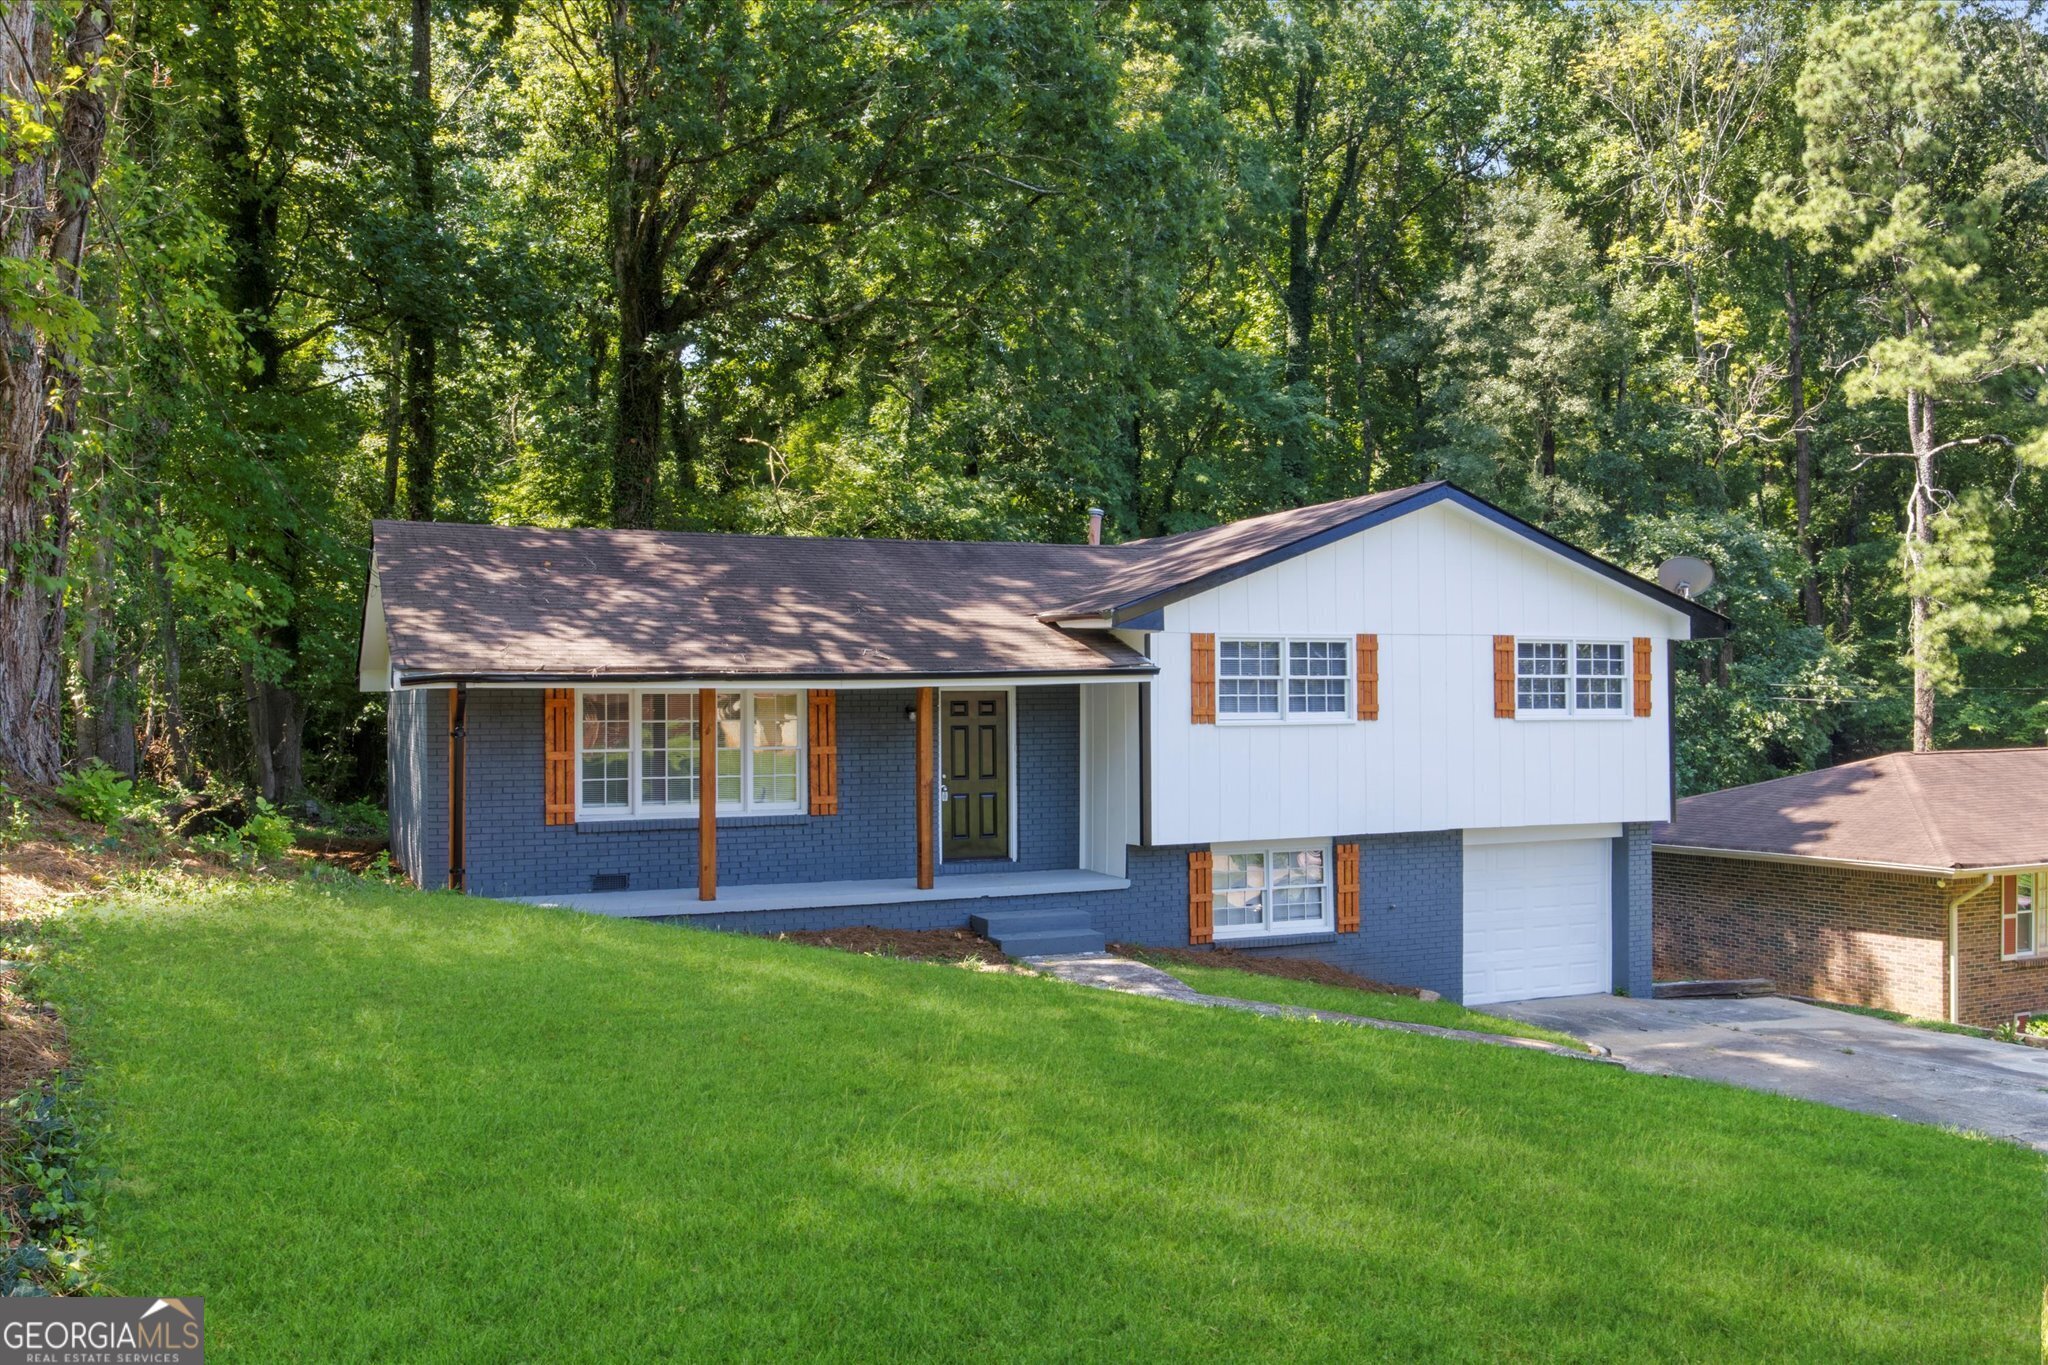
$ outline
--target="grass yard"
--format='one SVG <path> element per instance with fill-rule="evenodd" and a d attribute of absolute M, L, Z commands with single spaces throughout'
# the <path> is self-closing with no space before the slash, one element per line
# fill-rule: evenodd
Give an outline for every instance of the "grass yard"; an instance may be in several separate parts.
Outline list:
<path fill-rule="evenodd" d="M 438 895 L 304 883 L 143 897 L 78 915 L 48 978 L 103 1098 L 122 1184 L 107 1213 L 110 1291 L 207 1295 L 210 1359 L 257 1362 L 840 1358 L 2039 1359 L 2044 1165 L 2030 1151 L 1778 1098 L 1503 1049 L 1176 1006 L 1052 982 Z"/>
<path fill-rule="evenodd" d="M 1340 1012 L 1371 1018 L 1542 1040 L 1582 1050 L 1584 1045 L 1569 1035 L 1513 1019 L 1472 1010 L 1451 1001 L 1424 1001 L 1411 996 L 1357 990 L 1328 984 L 1277 977 L 1225 967 L 1203 967 L 1177 960 L 1155 964 L 1199 992 L 1230 998 Z"/>

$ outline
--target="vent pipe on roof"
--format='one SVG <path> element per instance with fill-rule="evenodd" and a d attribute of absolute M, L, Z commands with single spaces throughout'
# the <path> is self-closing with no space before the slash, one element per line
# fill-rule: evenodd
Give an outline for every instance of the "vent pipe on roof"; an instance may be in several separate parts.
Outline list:
<path fill-rule="evenodd" d="M 1088 530 L 1088 544 L 1092 546 L 1101 544 L 1101 539 L 1104 510 L 1098 506 L 1088 508 L 1089 525 Z"/>

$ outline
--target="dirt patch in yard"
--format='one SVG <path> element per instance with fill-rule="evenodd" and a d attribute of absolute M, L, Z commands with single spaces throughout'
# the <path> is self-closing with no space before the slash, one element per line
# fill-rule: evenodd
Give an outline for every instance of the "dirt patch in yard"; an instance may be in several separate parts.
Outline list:
<path fill-rule="evenodd" d="M 1007 959 L 993 943 L 965 929 L 939 929 L 918 931 L 892 930 L 867 925 L 823 931 L 797 931 L 777 935 L 783 941 L 833 948 L 861 954 L 947 962 L 977 962 L 993 966 L 1007 966 Z"/>
<path fill-rule="evenodd" d="M 1419 988 L 1376 981 L 1316 959 L 1255 955 L 1224 948 L 1201 950 L 1149 947 L 1110 943 L 1108 951 L 1170 969 L 1173 964 L 1241 970 L 1251 973 L 1376 993 L 1419 998 L 1424 994 Z"/>

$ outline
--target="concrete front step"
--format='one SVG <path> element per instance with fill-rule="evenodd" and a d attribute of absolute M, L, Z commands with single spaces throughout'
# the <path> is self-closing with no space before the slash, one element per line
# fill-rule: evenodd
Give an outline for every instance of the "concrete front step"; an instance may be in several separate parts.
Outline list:
<path fill-rule="evenodd" d="M 1102 953 L 1106 946 L 1104 936 L 1094 931 L 1069 931 L 1006 935 L 995 943 L 1006 954 L 1013 957 L 1034 957 L 1052 955 L 1074 955 Z"/>
<path fill-rule="evenodd" d="M 1007 954 L 1014 956 L 1101 952 L 1105 946 L 1105 939 L 1094 927 L 1090 916 L 1085 911 L 1074 909 L 1000 911 L 970 915 L 970 927 L 992 941 Z"/>

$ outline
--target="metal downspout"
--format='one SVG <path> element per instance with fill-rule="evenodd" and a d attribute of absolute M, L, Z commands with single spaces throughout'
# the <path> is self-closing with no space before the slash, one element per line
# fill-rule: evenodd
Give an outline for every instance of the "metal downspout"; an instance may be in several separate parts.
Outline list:
<path fill-rule="evenodd" d="M 1948 947 L 1948 1023 L 1960 1024 L 1959 910 L 1962 906 L 1996 885 L 1998 878 L 1995 874 L 1984 874 L 1984 880 L 1969 892 L 1949 902 Z"/>

